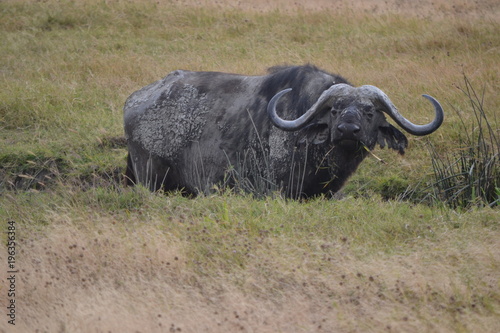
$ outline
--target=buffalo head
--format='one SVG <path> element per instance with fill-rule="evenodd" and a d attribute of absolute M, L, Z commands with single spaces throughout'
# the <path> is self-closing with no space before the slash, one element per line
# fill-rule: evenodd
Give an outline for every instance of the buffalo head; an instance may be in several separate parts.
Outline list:
<path fill-rule="evenodd" d="M 437 100 L 430 96 L 422 95 L 433 104 L 435 111 L 435 117 L 433 121 L 425 125 L 418 125 L 414 124 L 401 115 L 385 93 L 375 86 L 366 85 L 359 87 L 354 87 L 347 84 L 335 84 L 323 92 L 316 102 L 299 118 L 292 120 L 286 120 L 277 115 L 276 106 L 282 96 L 292 90 L 287 88 L 276 94 L 270 101 L 267 108 L 268 114 L 273 124 L 280 129 L 287 131 L 303 130 L 305 134 L 301 140 L 307 140 L 312 143 L 317 144 L 329 141 L 336 146 L 345 148 L 349 150 L 356 149 L 362 146 L 373 149 L 377 141 L 383 148 L 386 144 L 391 148 L 397 150 L 402 154 L 407 145 L 407 140 L 404 134 L 387 122 L 384 114 L 388 115 L 403 129 L 413 135 L 422 136 L 432 133 L 442 124 L 444 117 L 443 109 Z"/>

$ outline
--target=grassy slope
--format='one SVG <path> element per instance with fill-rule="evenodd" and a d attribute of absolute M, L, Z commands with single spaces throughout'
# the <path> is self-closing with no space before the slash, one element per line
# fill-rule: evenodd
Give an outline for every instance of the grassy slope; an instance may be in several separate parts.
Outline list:
<path fill-rule="evenodd" d="M 24 1 L 0 2 L 0 148 L 0 213 L 2 224 L 8 219 L 17 221 L 23 270 L 19 284 L 19 324 L 32 329 L 74 331 L 80 328 L 118 331 L 120 327 L 147 332 L 181 328 L 184 332 L 244 330 L 261 332 L 331 330 L 350 331 L 422 331 L 498 331 L 500 310 L 498 210 L 481 209 L 468 212 L 379 200 L 380 189 L 391 177 L 404 186 L 430 181 L 430 164 L 425 144 L 429 139 L 441 150 L 452 149 L 459 125 L 457 116 L 448 111 L 445 126 L 428 139 L 410 138 L 411 147 L 404 159 L 382 149 L 375 152 L 390 164 L 386 165 L 367 159 L 345 192 L 356 193 L 360 187 L 376 193 L 366 198 L 301 203 L 227 195 L 187 200 L 177 196 L 156 196 L 140 190 L 122 189 L 108 178 L 124 167 L 125 150 L 111 141 L 122 134 L 122 105 L 128 94 L 176 69 L 211 70 L 259 74 L 272 64 L 309 62 L 343 75 L 356 84 L 375 84 L 383 89 L 406 116 L 418 123 L 432 118 L 427 101 L 417 96 L 425 92 L 435 96 L 445 105 L 467 110 L 467 101 L 456 86 L 462 84 L 462 70 L 484 90 L 486 110 L 499 110 L 498 71 L 499 22 L 466 16 L 452 16 L 444 10 L 434 18 L 393 14 L 379 9 L 376 15 L 344 9 L 340 12 L 278 11 L 265 12 L 159 5 L 147 2 L 51 1 L 43 3 Z M 17 173 L 32 175 L 47 169 L 53 179 L 47 191 L 6 191 L 7 182 L 15 182 Z"/>

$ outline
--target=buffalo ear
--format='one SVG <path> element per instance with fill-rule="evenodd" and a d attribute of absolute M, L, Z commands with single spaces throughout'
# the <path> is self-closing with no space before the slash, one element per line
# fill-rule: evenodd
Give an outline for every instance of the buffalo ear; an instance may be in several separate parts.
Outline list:
<path fill-rule="evenodd" d="M 383 148 L 387 145 L 388 147 L 398 151 L 402 155 L 405 153 L 404 149 L 408 146 L 408 141 L 405 135 L 396 128 L 390 124 L 386 122 L 385 124 L 379 127 L 377 141 L 379 145 Z"/>
<path fill-rule="evenodd" d="M 325 142 L 329 139 L 329 129 L 327 124 L 323 123 L 319 123 L 315 124 L 312 124 L 306 127 L 299 133 L 299 137 L 297 142 L 300 144 L 307 142 L 308 143 L 317 144 L 321 144 Z"/>

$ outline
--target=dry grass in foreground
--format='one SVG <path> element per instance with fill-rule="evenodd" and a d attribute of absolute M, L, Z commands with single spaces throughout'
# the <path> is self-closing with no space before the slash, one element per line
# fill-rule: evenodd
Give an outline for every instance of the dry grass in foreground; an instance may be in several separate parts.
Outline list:
<path fill-rule="evenodd" d="M 500 245 L 497 219 L 500 214 L 492 210 L 457 215 L 450 211 L 435 215 L 429 208 L 370 200 L 316 201 L 305 204 L 272 199 L 256 201 L 240 196 L 214 196 L 195 200 L 158 196 L 139 191 L 119 197 L 112 192 L 76 194 L 65 199 L 52 195 L 39 198 L 52 201 L 57 208 L 40 214 L 35 219 L 50 221 L 50 225 L 35 233 L 36 227 L 23 226 L 19 231 L 19 264 L 22 269 L 18 283 L 18 331 L 59 332 L 320 332 L 498 332 Z M 36 197 L 26 198 L 24 204 L 46 206 L 45 202 L 35 203 Z M 109 209 L 128 204 L 132 206 L 118 210 Z M 7 330 L 4 320 L 0 326 Z"/>

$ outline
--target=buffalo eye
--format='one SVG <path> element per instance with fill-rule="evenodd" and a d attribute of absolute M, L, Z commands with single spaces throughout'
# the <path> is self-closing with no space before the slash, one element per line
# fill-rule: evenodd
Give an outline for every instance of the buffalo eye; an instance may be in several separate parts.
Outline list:
<path fill-rule="evenodd" d="M 373 118 L 375 113 L 372 107 L 364 107 L 363 109 L 363 113 L 366 118 L 368 121 L 372 121 Z"/>

